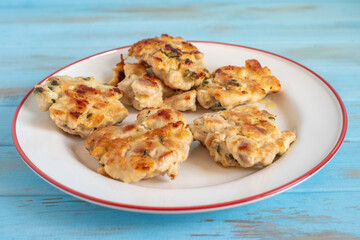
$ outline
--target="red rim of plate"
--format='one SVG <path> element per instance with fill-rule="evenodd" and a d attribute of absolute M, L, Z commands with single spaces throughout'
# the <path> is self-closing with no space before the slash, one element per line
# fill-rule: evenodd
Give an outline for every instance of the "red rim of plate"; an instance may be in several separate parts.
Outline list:
<path fill-rule="evenodd" d="M 281 186 L 271 190 L 249 197 L 231 201 L 213 204 L 193 206 L 177 207 L 159 207 L 143 206 L 119 203 L 98 198 L 82 193 L 70 188 L 55 180 L 39 169 L 27 156 L 22 149 L 17 138 L 16 125 L 18 115 L 22 106 L 33 90 L 32 88 L 22 100 L 16 110 L 14 116 L 12 123 L 12 137 L 16 148 L 20 155 L 28 166 L 39 175 L 47 181 L 64 191 L 89 201 L 104 205 L 132 210 L 163 211 L 163 212 L 170 211 L 191 211 L 223 208 L 256 201 L 275 195 L 288 189 L 305 180 L 318 171 L 329 162 L 339 149 L 344 139 L 347 128 L 347 113 L 343 102 L 336 90 L 324 79 L 319 75 L 313 71 L 297 62 L 277 54 L 255 48 L 239 45 L 226 43 L 207 41 L 192 41 L 190 42 L 207 43 L 225 45 L 249 49 L 265 53 L 282 58 L 295 64 L 310 72 L 326 84 L 336 97 L 341 108 L 342 114 L 343 115 L 342 130 L 339 138 L 335 146 L 325 158 L 316 166 L 306 173 L 299 177 Z M 101 52 L 79 60 L 64 67 L 51 74 L 38 83 L 39 84 L 46 80 L 46 79 L 62 70 L 80 62 L 99 55 L 121 49 L 131 47 L 129 46 L 122 47 Z"/>

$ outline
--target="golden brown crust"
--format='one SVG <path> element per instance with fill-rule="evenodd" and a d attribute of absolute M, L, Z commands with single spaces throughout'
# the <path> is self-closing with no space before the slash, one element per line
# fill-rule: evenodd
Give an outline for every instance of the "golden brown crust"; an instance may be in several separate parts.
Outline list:
<path fill-rule="evenodd" d="M 291 131 L 285 131 L 281 132 L 275 125 L 275 116 L 264 110 L 259 110 L 258 106 L 240 106 L 230 110 L 222 111 L 215 113 L 208 113 L 203 115 L 197 119 L 195 119 L 193 124 L 190 124 L 190 128 L 195 138 L 204 144 L 210 152 L 210 155 L 214 157 L 215 161 L 221 163 L 224 167 L 233 166 L 243 167 L 264 166 L 271 164 L 277 154 L 284 154 L 295 139 L 295 134 Z"/>
<path fill-rule="evenodd" d="M 214 73 L 213 79 L 209 79 L 203 82 L 202 86 L 197 89 L 197 98 L 201 106 L 205 108 L 230 108 L 240 104 L 257 102 L 266 96 L 266 94 L 273 92 L 274 93 L 280 91 L 281 87 L 279 80 L 275 76 L 271 75 L 271 71 L 266 67 L 262 67 L 256 59 L 246 60 L 246 67 L 226 66 L 217 69 Z"/>
<path fill-rule="evenodd" d="M 176 177 L 178 173 L 179 164 L 187 158 L 192 140 L 192 134 L 186 125 L 186 121 L 180 112 L 176 112 L 169 109 L 162 109 L 158 110 L 152 109 L 141 111 L 135 124 L 128 124 L 120 126 L 113 126 L 101 128 L 93 133 L 87 140 L 85 144 L 91 155 L 99 159 L 99 161 L 103 166 L 100 172 L 105 173 L 111 177 L 126 182 L 136 182 L 142 179 L 150 178 L 159 175 L 167 174 L 172 180 Z"/>
<path fill-rule="evenodd" d="M 187 111 L 191 110 L 192 111 L 196 111 L 196 91 L 194 90 L 190 90 L 192 91 L 187 91 L 182 93 L 176 94 L 163 100 L 163 108 L 170 108 L 174 110 L 181 111 Z"/>
<path fill-rule="evenodd" d="M 83 137 L 87 137 L 97 128 L 114 124 L 122 121 L 129 113 L 119 100 L 122 96 L 121 92 L 118 88 L 111 86 L 106 86 L 98 82 L 92 78 L 85 78 L 81 77 L 73 78 L 66 76 L 55 76 L 49 78 L 44 85 L 36 85 L 34 89 L 38 89 L 35 93 L 37 97 L 40 109 L 44 111 L 49 110 L 51 118 L 59 128 L 71 134 Z"/>
<path fill-rule="evenodd" d="M 203 54 L 192 44 L 179 37 L 173 37 L 166 35 L 161 35 L 163 36 L 143 40 L 136 43 L 129 49 L 129 56 L 133 56 L 139 60 L 144 62 L 149 65 L 156 76 L 163 81 L 165 85 L 173 89 L 188 90 L 193 87 L 200 85 L 205 78 L 209 76 L 207 69 L 203 66 Z"/>
<path fill-rule="evenodd" d="M 114 75 L 112 80 L 109 83 L 109 85 L 113 86 L 117 86 L 123 79 L 124 81 L 125 75 L 125 69 L 124 71 L 125 62 L 123 58 L 123 57 L 122 53 L 120 56 L 121 60 L 119 63 L 117 63 L 115 68 L 113 68 Z"/>

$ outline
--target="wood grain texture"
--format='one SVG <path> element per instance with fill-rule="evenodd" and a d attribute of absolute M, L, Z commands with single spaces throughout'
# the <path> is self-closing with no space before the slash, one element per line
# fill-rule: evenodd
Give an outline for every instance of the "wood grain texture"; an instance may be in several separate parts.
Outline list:
<path fill-rule="evenodd" d="M 157 239 L 161 238 L 170 239 L 206 239 L 213 238 L 217 239 L 234 238 L 242 239 L 246 238 L 257 239 L 334 239 L 338 240 L 347 239 L 360 239 L 356 234 L 358 225 L 353 217 L 359 216 L 360 209 L 358 206 L 359 192 L 346 193 L 340 196 L 336 193 L 331 192 L 321 193 L 291 193 L 287 192 L 276 197 L 238 208 L 208 213 L 180 215 L 160 215 L 133 213 L 115 210 L 98 206 L 63 195 L 47 197 L 48 196 L 0 197 L 0 204 L 8 207 L 0 209 L 0 220 L 4 220 L 0 230 L 5 232 L 8 237 L 19 239 L 23 237 L 41 239 L 53 238 L 57 239 L 72 238 L 81 239 L 89 237 L 93 239 L 111 239 L 121 236 L 121 239 Z M 14 215 L 5 221 L 4 216 Z M 5 230 L 10 227 L 11 232 Z M 313 208 L 315 202 L 317 207 Z M 26 222 L 26 227 L 22 224 Z"/>
<path fill-rule="evenodd" d="M 195 1 L 190 0 L 176 1 L 136 1 L 94 0 L 66 2 L 60 0 L 50 1 L 6 0 L 0 2 L 0 87 L 0 186 L 0 239 L 81 239 L 85 238 L 96 239 L 227 239 L 231 238 L 248 239 L 308 239 L 360 239 L 360 79 L 360 1 L 355 0 L 337 1 L 291 0 L 271 1 L 237 1 L 233 0 Z M 326 167 L 309 180 L 286 192 L 266 200 L 246 206 L 216 212 L 185 215 L 162 215 L 140 214 L 114 210 L 94 205 L 74 198 L 53 187 L 41 179 L 26 166 L 14 148 L 11 136 L 11 123 L 16 107 L 24 96 L 37 82 L 58 69 L 72 62 L 101 51 L 131 44 L 141 39 L 158 35 L 164 33 L 181 36 L 189 40 L 206 40 L 233 43 L 268 50 L 298 61 L 321 75 L 336 89 L 344 101 L 349 117 L 348 131 L 344 143 L 335 157 Z"/>

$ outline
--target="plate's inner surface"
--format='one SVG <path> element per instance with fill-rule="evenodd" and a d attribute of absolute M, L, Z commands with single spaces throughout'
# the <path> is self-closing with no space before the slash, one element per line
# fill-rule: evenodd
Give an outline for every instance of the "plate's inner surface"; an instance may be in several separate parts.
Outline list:
<path fill-rule="evenodd" d="M 66 134 L 56 127 L 50 118 L 48 112 L 42 112 L 38 109 L 35 97 L 30 95 L 19 112 L 16 129 L 20 145 L 27 156 L 39 169 L 55 180 L 74 190 L 99 198 L 128 204 L 154 206 L 190 206 L 223 202 L 234 200 L 251 196 L 279 187 L 299 177 L 309 171 L 321 162 L 331 151 L 340 135 L 342 124 L 342 114 L 336 98 L 323 82 L 313 75 L 302 68 L 279 57 L 249 49 L 206 43 L 195 43 L 204 54 L 205 63 L 212 72 L 219 67 L 230 64 L 244 66 L 246 59 L 256 58 L 264 66 L 268 66 L 280 81 L 283 89 L 277 94 L 270 94 L 265 101 L 256 104 L 260 107 L 276 115 L 276 123 L 280 130 L 292 130 L 297 134 L 297 140 L 291 146 L 288 152 L 276 160 L 274 164 L 262 169 L 225 168 L 215 163 L 205 147 L 197 141 L 193 142 L 189 157 L 180 167 L 179 175 L 173 182 L 166 176 L 159 176 L 155 178 L 130 184 L 125 184 L 120 181 L 106 178 L 96 173 L 98 165 L 96 159 L 91 156 L 85 148 L 83 139 Z M 113 74 L 112 69 L 119 60 L 120 52 L 126 56 L 128 49 L 119 49 L 95 56 L 70 66 L 55 74 L 61 75 L 80 76 L 92 76 L 101 81 L 107 82 L 111 80 Z M 189 123 L 207 110 L 200 110 L 196 112 L 186 112 L 185 116 Z M 138 111 L 127 106 L 131 115 L 122 123 L 133 123 Z M 158 189 L 157 196 L 140 199 L 138 195 L 151 193 L 151 189 Z M 128 194 L 122 194 L 124 190 Z"/>

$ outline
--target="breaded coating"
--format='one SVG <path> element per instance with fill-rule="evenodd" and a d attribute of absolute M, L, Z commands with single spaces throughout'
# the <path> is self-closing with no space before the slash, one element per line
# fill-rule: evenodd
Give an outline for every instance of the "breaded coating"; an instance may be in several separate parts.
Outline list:
<path fill-rule="evenodd" d="M 196 91 L 194 90 L 190 90 L 192 91 L 187 91 L 182 93 L 176 94 L 170 97 L 164 99 L 163 102 L 162 108 L 170 108 L 174 110 L 181 111 L 187 111 L 191 110 L 192 111 L 196 111 Z"/>
<path fill-rule="evenodd" d="M 36 85 L 34 90 L 40 110 L 45 111 L 49 110 L 51 118 L 57 126 L 66 132 L 74 135 L 78 135 L 83 138 L 87 137 L 97 128 L 112 125 L 123 121 L 128 115 L 128 111 L 119 100 L 122 96 L 121 91 L 116 87 L 105 85 L 97 81 L 92 77 L 77 77 L 73 78 L 68 76 L 52 76 L 42 85 Z"/>
<path fill-rule="evenodd" d="M 165 85 L 173 89 L 185 90 L 185 91 L 197 86 L 201 85 L 202 81 L 209 76 L 208 70 L 203 66 L 203 54 L 193 45 L 180 37 L 172 37 L 168 35 L 161 35 L 163 36 L 143 40 L 136 43 L 129 49 L 129 56 L 133 56 L 137 59 L 145 63 L 150 66 L 155 76 L 163 81 Z"/>
<path fill-rule="evenodd" d="M 257 60 L 254 59 L 246 61 L 246 67 L 228 66 L 222 67 L 216 70 L 212 79 L 205 80 L 202 85 L 197 90 L 197 99 L 201 106 L 207 109 L 210 108 L 213 110 L 222 110 L 231 108 L 240 104 L 256 102 L 264 98 L 267 94 L 272 92 L 275 93 L 281 90 L 281 86 L 279 81 L 275 76 L 271 75 L 270 69 L 266 67 L 261 67 L 260 63 Z"/>
<path fill-rule="evenodd" d="M 106 127 L 96 130 L 87 140 L 85 144 L 91 155 L 97 158 L 102 166 L 98 171 L 100 173 L 122 181 L 126 183 L 139 181 L 161 175 L 167 174 L 172 180 L 175 179 L 178 173 L 180 163 L 186 160 L 188 156 L 191 144 L 193 140 L 191 132 L 187 126 L 187 122 L 184 118 L 181 112 L 174 111 L 169 109 L 149 109 L 144 110 L 139 113 L 135 124 L 127 124 L 120 126 L 114 126 Z"/>
<path fill-rule="evenodd" d="M 202 144 L 206 146 L 214 160 L 226 167 L 234 166 L 241 167 L 265 166 L 272 163 L 277 154 L 282 155 L 287 151 L 290 145 L 296 137 L 293 131 L 280 131 L 275 124 L 275 116 L 264 110 L 259 110 L 258 106 L 239 106 L 229 110 L 212 113 L 207 113 L 194 120 L 190 127 L 195 139 L 199 140 Z"/>

